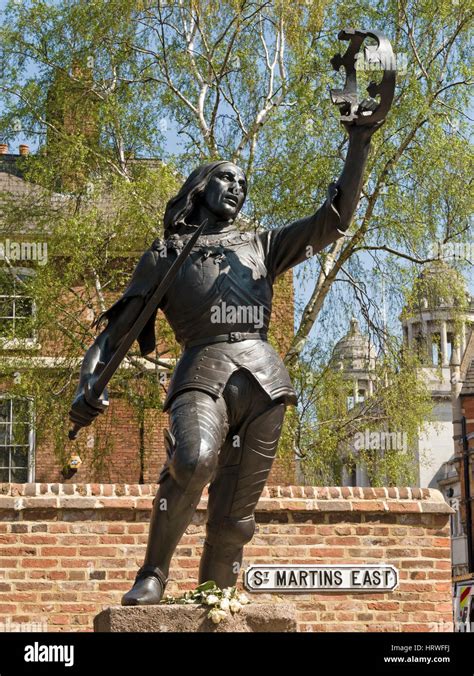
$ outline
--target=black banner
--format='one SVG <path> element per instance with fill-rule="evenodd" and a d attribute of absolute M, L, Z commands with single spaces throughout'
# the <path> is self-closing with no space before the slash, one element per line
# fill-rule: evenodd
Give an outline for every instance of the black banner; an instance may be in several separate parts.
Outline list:
<path fill-rule="evenodd" d="M 466 669 L 472 658 L 473 638 L 471 634 L 454 633 L 313 633 L 261 634 L 201 633 L 197 634 L 149 633 L 124 634 L 108 633 L 0 633 L 1 676 L 17 676 L 21 674 L 87 674 L 134 673 L 139 669 L 159 670 L 175 660 L 180 669 L 206 666 L 211 669 L 225 670 L 232 665 L 244 670 L 262 666 L 267 670 L 272 666 L 278 667 L 278 674 L 284 668 L 292 669 L 308 660 L 307 666 L 313 665 L 315 672 L 321 673 L 321 668 L 335 674 L 353 673 L 361 668 L 368 668 L 372 674 L 467 674 L 472 672 Z"/>

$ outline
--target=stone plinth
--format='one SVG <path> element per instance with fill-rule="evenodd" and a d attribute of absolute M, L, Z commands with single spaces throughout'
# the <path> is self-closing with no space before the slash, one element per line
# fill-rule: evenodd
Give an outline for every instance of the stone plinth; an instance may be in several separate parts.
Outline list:
<path fill-rule="evenodd" d="M 94 632 L 237 632 L 241 633 L 258 632 L 297 632 L 296 610 L 293 604 L 280 602 L 272 604 L 259 604 L 253 603 L 246 606 L 237 614 L 228 613 L 227 617 L 216 625 L 207 617 L 210 608 L 196 605 L 160 605 L 140 607 L 132 607 L 112 606 L 104 610 L 94 618 Z"/>

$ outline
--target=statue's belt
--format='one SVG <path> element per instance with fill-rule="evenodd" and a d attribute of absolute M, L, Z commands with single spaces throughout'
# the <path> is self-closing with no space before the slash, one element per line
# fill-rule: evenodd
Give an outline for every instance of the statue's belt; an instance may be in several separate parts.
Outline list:
<path fill-rule="evenodd" d="M 258 340 L 267 341 L 267 334 L 258 332 L 230 332 L 230 333 L 207 337 L 194 340 L 186 343 L 184 348 L 186 349 L 198 346 L 225 342 L 232 343 L 248 340 Z"/>

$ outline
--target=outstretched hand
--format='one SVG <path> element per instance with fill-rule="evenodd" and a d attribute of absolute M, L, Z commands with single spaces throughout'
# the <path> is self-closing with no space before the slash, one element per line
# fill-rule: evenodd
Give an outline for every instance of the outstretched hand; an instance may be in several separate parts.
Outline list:
<path fill-rule="evenodd" d="M 81 390 L 75 398 L 71 406 L 71 410 L 69 412 L 69 417 L 72 422 L 82 427 L 89 426 L 98 415 L 104 413 L 109 404 L 107 392 L 105 390 L 100 399 L 94 397 L 89 393 L 86 400 L 84 390 Z"/>
<path fill-rule="evenodd" d="M 369 119 L 366 124 L 360 124 L 358 125 L 353 123 L 349 125 L 345 125 L 348 131 L 350 137 L 355 136 L 359 136 L 370 139 L 373 133 L 377 131 L 385 122 L 385 118 L 383 119 L 371 124 Z M 376 110 L 379 104 L 374 98 L 369 97 L 362 100 L 359 104 L 357 114 L 359 119 L 365 117 L 364 113 L 371 113 Z"/>

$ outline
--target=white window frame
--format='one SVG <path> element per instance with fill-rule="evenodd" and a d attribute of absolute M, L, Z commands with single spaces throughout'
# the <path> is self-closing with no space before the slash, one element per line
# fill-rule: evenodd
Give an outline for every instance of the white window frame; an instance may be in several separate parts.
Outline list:
<path fill-rule="evenodd" d="M 36 444 L 35 431 L 35 422 L 34 399 L 30 397 L 18 397 L 7 392 L 0 394 L 0 400 L 22 400 L 28 402 L 29 421 L 28 442 L 28 454 L 27 481 L 24 483 L 33 483 L 35 479 L 35 448 Z M 10 441 L 11 439 L 11 429 L 14 423 L 11 407 L 10 409 L 10 420 L 8 424 L 10 429 Z M 11 467 L 9 467 L 9 483 L 11 483 Z M 7 445 L 1 447 L 8 447 L 8 443 Z"/>
<path fill-rule="evenodd" d="M 34 349 L 39 349 L 38 337 L 35 330 L 32 338 L 14 338 L 11 340 L 4 339 L 0 337 L 0 350 Z M 32 277 L 35 273 L 31 268 L 15 267 L 9 270 L 11 270 L 12 275 L 16 274 Z M 30 298 L 32 303 L 32 317 L 36 317 L 37 307 L 34 298 L 27 296 L 27 298 Z M 0 298 L 15 298 L 15 296 L 0 294 Z"/>

